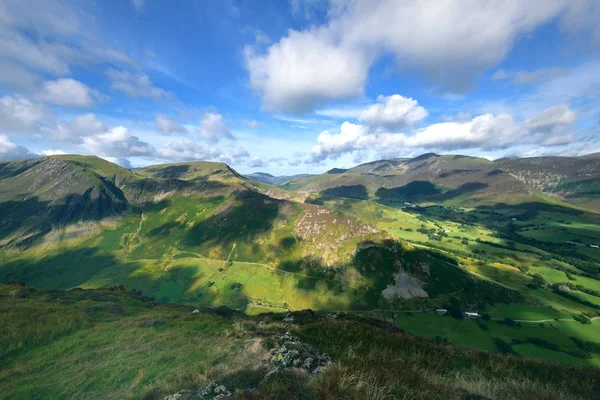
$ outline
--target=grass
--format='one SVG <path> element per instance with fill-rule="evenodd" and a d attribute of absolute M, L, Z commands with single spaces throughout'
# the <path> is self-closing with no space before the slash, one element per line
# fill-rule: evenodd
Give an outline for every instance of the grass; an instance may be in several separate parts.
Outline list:
<path fill-rule="evenodd" d="M 405 330 L 410 333 L 430 339 L 441 338 L 460 345 L 493 352 L 498 350 L 491 337 L 482 333 L 481 329 L 477 326 L 475 322 L 468 320 L 459 320 L 449 317 L 438 317 L 430 313 L 421 313 L 414 315 L 404 315 L 400 316 L 396 319 L 396 323 L 400 328 Z"/>
<path fill-rule="evenodd" d="M 597 370 L 467 349 L 453 344 L 419 338 L 378 320 L 342 315 L 334 319 L 325 317 L 299 317 L 292 323 L 282 321 L 283 317 L 277 315 L 250 317 L 234 313 L 227 318 L 205 309 L 194 315 L 189 307 L 156 304 L 143 297 L 117 290 L 48 291 L 13 285 L 1 285 L 0 290 L 0 317 L 4 329 L 0 333 L 0 392 L 3 397 L 15 399 L 59 398 L 158 399 L 182 389 L 193 389 L 213 380 L 233 391 L 234 398 L 287 399 L 461 399 L 482 396 L 492 399 L 517 398 L 540 399 L 592 399 L 599 387 Z M 301 370 L 289 369 L 264 379 L 269 367 L 268 352 L 286 330 L 304 342 L 334 358 L 334 364 L 321 375 L 309 375 Z M 27 315 L 32 312 L 57 320 L 57 324 L 42 324 Z M 14 331 L 29 339 L 10 349 L 8 344 L 15 343 Z M 523 353 L 537 350 L 518 347 Z M 5 318 L 7 310 L 13 310 L 9 318 Z"/>

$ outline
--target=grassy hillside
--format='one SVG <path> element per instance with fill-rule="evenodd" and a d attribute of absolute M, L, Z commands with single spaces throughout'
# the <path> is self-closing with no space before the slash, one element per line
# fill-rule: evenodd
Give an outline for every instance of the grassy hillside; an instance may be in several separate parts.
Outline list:
<path fill-rule="evenodd" d="M 227 306 L 248 314 L 309 308 L 324 312 L 343 310 L 357 314 L 390 319 L 412 333 L 496 352 L 504 351 L 570 363 L 599 366 L 599 356 L 585 347 L 600 315 L 600 252 L 591 246 L 600 241 L 600 216 L 595 212 L 573 207 L 557 198 L 532 190 L 485 159 L 428 154 L 411 160 L 382 161 L 308 179 L 313 184 L 334 186 L 316 192 L 294 192 L 246 179 L 223 163 L 198 162 L 159 165 L 130 171 L 95 157 L 63 156 L 1 164 L 0 208 L 12 211 L 0 215 L 0 283 L 19 279 L 36 288 L 69 290 L 75 288 L 96 289 L 122 284 L 160 302 L 205 306 Z M 485 324 L 462 320 L 462 311 L 477 311 L 490 317 Z M 454 317 L 435 318 L 430 312 L 438 307 L 453 310 Z M 485 187 L 474 185 L 485 177 L 492 183 Z M 401 182 L 402 186 L 377 186 L 382 182 Z M 545 337 L 548 343 L 528 341 L 537 336 Z M 30 201 L 42 204 L 38 209 L 30 207 Z M 353 185 L 338 185 L 339 180 Z"/>
<path fill-rule="evenodd" d="M 505 354 L 493 354 L 464 348 L 439 340 L 421 339 L 382 321 L 339 314 L 318 317 L 310 313 L 276 314 L 248 317 L 225 308 L 195 310 L 189 307 L 156 303 L 136 293 L 123 292 L 120 288 L 88 291 L 48 291 L 13 284 L 0 286 L 0 394 L 9 399 L 65 398 L 146 399 L 161 399 L 170 394 L 214 388 L 220 385 L 232 398 L 259 399 L 398 399 L 589 399 L 598 398 L 600 383 L 596 368 L 570 366 Z"/>
<path fill-rule="evenodd" d="M 440 155 L 429 153 L 410 159 L 394 159 L 371 162 L 348 169 L 288 182 L 282 186 L 286 189 L 317 194 L 352 198 L 369 199 L 386 204 L 398 202 L 434 202 L 438 204 L 473 206 L 502 202 L 513 204 L 535 200 L 536 193 L 540 192 L 567 203 L 600 212 L 600 201 L 598 197 L 598 183 L 600 179 L 600 161 L 594 157 L 554 157 L 506 159 L 494 162 L 480 158 L 457 155 Z"/>

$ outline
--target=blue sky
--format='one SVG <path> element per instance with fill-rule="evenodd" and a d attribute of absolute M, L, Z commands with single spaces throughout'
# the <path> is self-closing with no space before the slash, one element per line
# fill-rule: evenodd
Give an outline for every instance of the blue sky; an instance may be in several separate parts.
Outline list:
<path fill-rule="evenodd" d="M 264 171 L 276 174 L 312 173 L 388 157 L 408 157 L 427 152 L 466 154 L 494 159 L 505 156 L 579 155 L 600 150 L 600 2 L 593 0 L 550 0 L 537 2 L 480 0 L 346 0 L 247 0 L 200 1 L 124 0 L 83 1 L 51 0 L 0 0 L 0 161 L 63 153 L 94 154 L 128 167 L 201 159 L 227 162 L 242 172 Z"/>

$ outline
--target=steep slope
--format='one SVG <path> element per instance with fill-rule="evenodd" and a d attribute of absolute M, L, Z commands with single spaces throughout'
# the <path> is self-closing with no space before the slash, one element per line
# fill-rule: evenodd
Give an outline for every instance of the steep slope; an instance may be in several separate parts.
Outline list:
<path fill-rule="evenodd" d="M 462 288 L 475 299 L 481 291 L 474 281 L 441 256 L 400 245 L 390 235 L 355 217 L 321 206 L 271 197 L 264 193 L 286 194 L 283 190 L 246 180 L 225 164 L 202 162 L 160 165 L 129 171 L 97 158 L 68 156 L 47 158 L 3 165 L 3 208 L 12 211 L 0 217 L 6 232 L 0 251 L 3 262 L 0 272 L 0 280 L 22 279 L 35 286 L 50 288 L 95 287 L 124 283 L 165 301 L 181 301 L 203 305 L 226 304 L 242 310 L 300 308 L 330 309 L 371 308 L 418 294 L 425 301 Z M 447 288 L 434 287 L 433 283 L 446 276 L 448 268 L 457 270 Z M 43 204 L 34 212 L 20 198 L 34 198 Z M 416 278 L 408 283 L 416 290 L 407 292 L 403 287 L 407 273 Z"/>
<path fill-rule="evenodd" d="M 527 196 L 528 190 L 524 184 L 501 171 L 495 171 L 492 162 L 481 158 L 453 155 L 439 155 L 430 153 L 411 159 L 398 159 L 384 160 L 363 164 L 336 174 L 328 173 L 305 179 L 300 179 L 286 184 L 282 188 L 304 192 L 317 193 L 323 195 L 375 200 L 385 202 L 423 201 L 450 202 L 465 204 L 475 204 L 498 201 L 508 198 L 516 199 Z"/>
<path fill-rule="evenodd" d="M 504 160 L 497 163 L 498 167 L 516 179 L 524 183 L 529 187 L 549 195 L 554 196 L 574 204 L 584 206 L 600 212 L 600 159 L 593 154 L 582 157 L 539 157 Z"/>
<path fill-rule="evenodd" d="M 502 159 L 494 162 L 480 158 L 456 155 L 440 155 L 429 153 L 410 159 L 394 159 L 371 162 L 347 169 L 285 183 L 284 189 L 321 195 L 374 200 L 386 203 L 397 202 L 430 202 L 471 206 L 501 202 L 510 203 L 539 201 L 539 192 L 576 205 L 581 205 L 593 210 L 600 210 L 598 190 L 600 179 L 600 161 L 594 157 L 555 157 Z"/>
<path fill-rule="evenodd" d="M 0 243 L 21 246 L 49 232 L 53 225 L 64 225 L 80 221 L 95 220 L 118 214 L 127 209 L 128 203 L 123 193 L 116 185 L 115 176 L 121 172 L 119 167 L 113 168 L 111 164 L 96 158 L 85 158 L 96 165 L 81 162 L 84 158 L 76 158 L 65 156 L 52 156 L 38 159 L 12 162 L 0 164 L 0 239 Z M 111 173 L 104 176 L 98 172 Z"/>

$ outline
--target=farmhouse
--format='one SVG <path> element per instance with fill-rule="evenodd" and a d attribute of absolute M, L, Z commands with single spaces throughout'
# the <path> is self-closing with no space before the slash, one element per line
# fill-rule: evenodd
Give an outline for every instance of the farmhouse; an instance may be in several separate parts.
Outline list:
<path fill-rule="evenodd" d="M 447 314 L 449 312 L 445 309 L 437 309 L 436 308 L 435 313 L 438 316 L 442 316 Z"/>
<path fill-rule="evenodd" d="M 464 315 L 467 319 L 480 317 L 481 316 L 477 313 L 479 312 L 470 312 L 466 311 L 468 312 L 464 312 Z"/>

